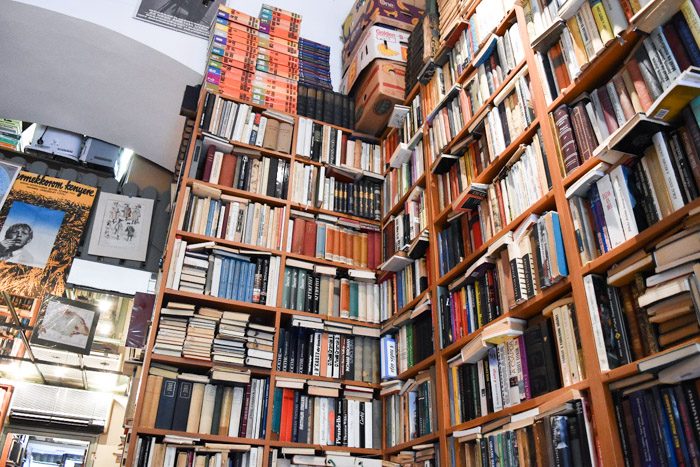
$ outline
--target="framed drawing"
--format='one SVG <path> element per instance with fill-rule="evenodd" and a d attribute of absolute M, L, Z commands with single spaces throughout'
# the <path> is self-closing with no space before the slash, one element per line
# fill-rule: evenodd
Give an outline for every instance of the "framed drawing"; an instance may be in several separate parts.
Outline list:
<path fill-rule="evenodd" d="M 144 261 L 146 257 L 154 202 L 150 199 L 133 197 L 101 192 L 98 199 L 88 251 L 90 255 L 118 258 L 127 260 Z"/>
<path fill-rule="evenodd" d="M 31 336 L 31 343 L 53 348 L 86 355 L 89 354 L 99 318 L 99 311 L 97 307 L 87 303 L 49 295 L 44 301 L 40 310 L 38 319 Z"/>
<path fill-rule="evenodd" d="M 14 182 L 22 167 L 5 161 L 0 161 L 0 209 L 1 209 L 11 189 Z"/>

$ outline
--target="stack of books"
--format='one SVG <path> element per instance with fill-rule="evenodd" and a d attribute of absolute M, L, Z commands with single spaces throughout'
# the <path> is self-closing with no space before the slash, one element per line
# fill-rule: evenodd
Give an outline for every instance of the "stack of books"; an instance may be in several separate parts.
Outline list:
<path fill-rule="evenodd" d="M 187 331 L 189 317 L 194 316 L 195 310 L 193 305 L 172 302 L 160 310 L 160 320 L 153 352 L 157 354 L 177 357 L 181 357 Z"/>
<path fill-rule="evenodd" d="M 272 361 L 274 357 L 273 351 L 274 327 L 257 323 L 249 323 L 246 330 L 247 348 L 245 364 L 248 366 L 260 367 L 269 369 L 272 368 Z"/>
<path fill-rule="evenodd" d="M 22 122 L 18 120 L 6 119 L 0 119 L 0 148 L 5 148 L 20 151 L 20 140 L 22 132 Z"/>
<path fill-rule="evenodd" d="M 468 0 L 438 0 L 437 3 L 439 14 L 439 24 L 440 40 L 442 41 L 446 39 L 462 20 L 462 15 L 467 6 L 471 4 L 472 2 Z"/>
<path fill-rule="evenodd" d="M 213 342 L 212 357 L 212 361 L 219 363 L 228 363 L 240 365 L 245 364 L 246 346 L 247 341 L 245 334 L 250 317 L 248 313 L 225 311 L 220 312 L 220 319 L 216 335 L 216 337 Z"/>
<path fill-rule="evenodd" d="M 299 38 L 299 59 L 300 71 L 299 84 L 317 88 L 329 91 L 333 90 L 330 71 L 330 47 L 304 38 Z"/>
<path fill-rule="evenodd" d="M 163 439 L 153 436 L 139 437 L 134 460 L 139 466 L 188 465 L 205 465 L 226 466 L 231 465 L 254 466 L 261 462 L 263 454 L 263 447 L 252 447 L 246 443 L 242 445 L 223 443 L 196 443 L 196 439 L 167 435 Z"/>
<path fill-rule="evenodd" d="M 220 312 L 202 308 L 189 318 L 187 332 L 183 348 L 183 357 L 211 361 L 211 355 L 212 345 L 215 337 L 217 325 L 219 321 Z"/>

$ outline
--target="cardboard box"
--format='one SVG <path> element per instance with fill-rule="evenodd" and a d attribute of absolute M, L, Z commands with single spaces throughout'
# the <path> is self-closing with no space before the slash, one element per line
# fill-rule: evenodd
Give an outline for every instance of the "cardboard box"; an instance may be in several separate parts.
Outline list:
<path fill-rule="evenodd" d="M 406 64 L 407 56 L 407 43 L 410 34 L 404 31 L 389 28 L 379 25 L 373 25 L 366 30 L 353 54 L 349 57 L 343 56 L 343 68 L 344 72 L 340 88 L 341 93 L 349 94 L 358 77 L 367 66 L 375 59 L 386 59 Z"/>
<path fill-rule="evenodd" d="M 355 114 L 356 124 L 355 129 L 360 132 L 372 135 L 376 135 L 383 131 L 395 104 L 403 102 L 405 93 L 405 65 L 394 61 L 380 59 L 374 61 L 367 70 L 356 88 L 355 101 Z"/>
<path fill-rule="evenodd" d="M 380 24 L 411 32 L 424 12 L 425 0 L 357 0 L 343 24 L 343 38 L 344 42 L 343 51 L 344 56 L 349 56 L 356 46 L 365 29 L 374 24 Z"/>

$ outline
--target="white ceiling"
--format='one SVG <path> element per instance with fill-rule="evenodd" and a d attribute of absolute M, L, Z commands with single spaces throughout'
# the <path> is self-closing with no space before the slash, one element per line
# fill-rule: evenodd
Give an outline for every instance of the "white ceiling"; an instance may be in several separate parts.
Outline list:
<path fill-rule="evenodd" d="M 140 0 L 0 0 L 0 118 L 13 118 L 47 125 L 95 137 L 128 148 L 169 170 L 173 169 L 179 146 L 184 119 L 178 115 L 185 86 L 200 83 L 206 60 L 207 41 L 133 19 Z M 331 69 L 336 88 L 340 81 L 340 26 L 354 0 L 270 0 L 272 4 L 302 14 L 302 36 L 332 46 Z M 229 5 L 256 16 L 264 0 L 228 0 Z"/>
<path fill-rule="evenodd" d="M 173 169 L 180 142 L 184 121 L 179 112 L 185 85 L 201 83 L 201 75 L 187 66 L 152 48 L 111 30 L 85 21 L 37 7 L 8 0 L 0 0 L 0 109 L 0 116 L 40 123 L 92 136 L 120 146 L 127 147 L 169 170 Z"/>

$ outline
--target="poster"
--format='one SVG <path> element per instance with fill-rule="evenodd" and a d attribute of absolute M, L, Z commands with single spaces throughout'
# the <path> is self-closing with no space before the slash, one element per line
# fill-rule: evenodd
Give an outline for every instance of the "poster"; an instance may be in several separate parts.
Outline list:
<path fill-rule="evenodd" d="M 222 0 L 142 0 L 136 14 L 136 18 L 188 34 L 208 39 L 211 25 Z"/>
<path fill-rule="evenodd" d="M 66 275 L 77 250 L 97 192 L 97 188 L 62 179 L 24 172 L 19 173 L 0 213 L 0 289 L 14 295 L 36 298 L 48 293 L 59 295 L 63 293 Z"/>
<path fill-rule="evenodd" d="M 147 252 L 153 207 L 154 203 L 152 199 L 132 197 L 102 192 L 98 199 L 88 251 L 90 255 L 111 257 L 128 260 L 145 261 Z"/>

